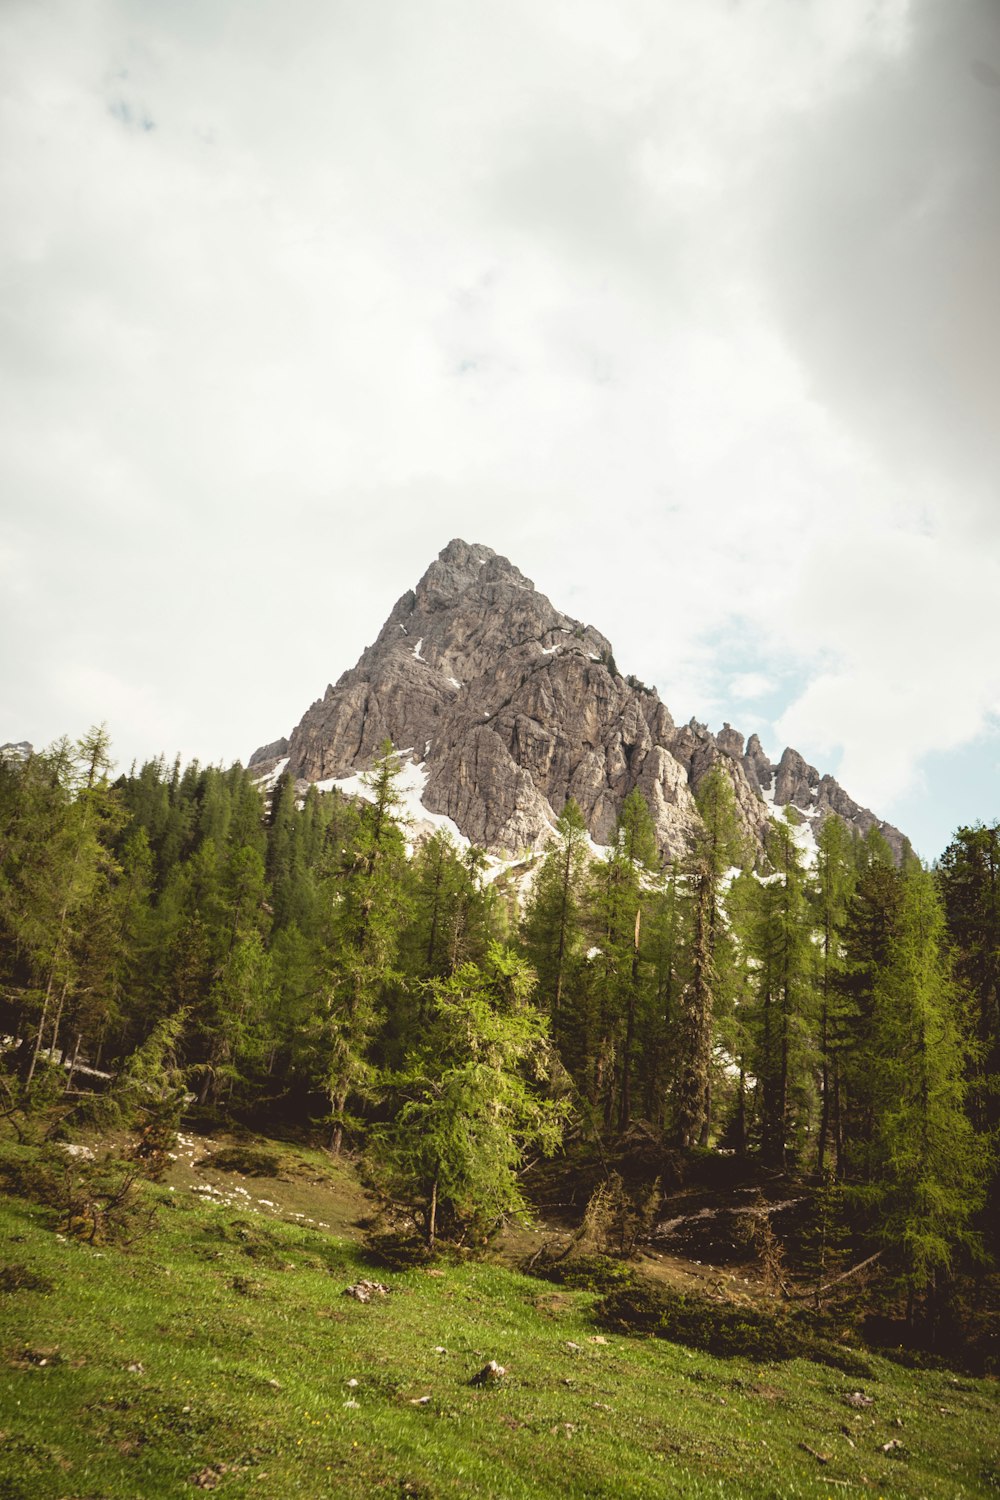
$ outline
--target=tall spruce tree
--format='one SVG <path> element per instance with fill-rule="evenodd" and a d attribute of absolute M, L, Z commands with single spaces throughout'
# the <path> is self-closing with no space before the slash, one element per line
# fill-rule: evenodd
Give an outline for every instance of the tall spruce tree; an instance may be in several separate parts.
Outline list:
<path fill-rule="evenodd" d="M 1000 1142 L 1000 823 L 959 828 L 942 856 L 937 876 L 943 897 L 956 974 L 966 987 L 971 1009 L 973 1034 L 977 1044 L 970 1063 L 968 1110 L 977 1129 Z M 995 1254 L 1000 1248 L 1000 1163 L 995 1156 L 988 1186 L 988 1203 L 985 1220 Z"/>
<path fill-rule="evenodd" d="M 702 823 L 694 838 L 690 852 L 681 865 L 682 888 L 689 908 L 690 944 L 689 977 L 681 996 L 677 1044 L 678 1064 L 673 1101 L 673 1133 L 678 1146 L 708 1145 L 711 1120 L 711 1073 L 714 1009 L 725 997 L 725 977 L 720 960 L 727 941 L 719 904 L 723 877 L 730 867 L 742 864 L 746 856 L 738 826 L 732 782 L 721 765 L 715 765 L 704 778 L 696 796 Z"/>
<path fill-rule="evenodd" d="M 550 1154 L 559 1145 L 564 1108 L 542 1091 L 550 1064 L 545 1018 L 530 1002 L 535 976 L 523 959 L 493 943 L 482 967 L 469 963 L 431 985 L 431 1014 L 424 1036 L 402 1070 L 385 1080 L 396 1105 L 390 1122 L 374 1131 L 372 1165 L 390 1196 L 413 1207 L 423 1220 L 426 1243 L 433 1250 L 442 1219 L 452 1234 L 472 1227 L 484 1235 L 511 1216 L 524 1215 L 527 1206 L 519 1179 L 525 1153 L 530 1147 Z"/>
<path fill-rule="evenodd" d="M 395 975 L 394 965 L 401 930 L 409 907 L 405 838 L 397 820 L 402 799 L 397 785 L 402 763 L 387 741 L 381 756 L 364 779 L 370 796 L 360 809 L 355 844 L 333 878 L 331 892 L 332 938 L 325 997 L 316 1025 L 324 1089 L 329 1100 L 331 1125 L 330 1148 L 336 1155 L 341 1149 L 350 1098 L 367 1090 L 372 1078 L 370 1046 L 382 1020 L 384 994 Z"/>
<path fill-rule="evenodd" d="M 874 976 L 871 1025 L 873 1130 L 867 1148 L 865 1200 L 875 1211 L 875 1233 L 907 1291 L 910 1320 L 920 1299 L 933 1310 L 942 1277 L 951 1269 L 956 1248 L 970 1239 L 969 1223 L 982 1200 L 989 1158 L 985 1137 L 977 1136 L 964 1108 L 969 1047 L 963 1032 L 960 999 L 944 948 L 944 915 L 932 876 L 914 863 L 903 871 L 888 949 Z"/>
<path fill-rule="evenodd" d="M 644 974 L 642 958 L 642 914 L 659 869 L 653 821 L 642 793 L 636 788 L 623 801 L 608 858 L 592 867 L 588 904 L 595 950 L 591 971 L 597 1036 L 596 1054 L 591 1060 L 591 1096 L 594 1104 L 602 1107 L 606 1126 L 625 1129 L 631 1117 L 637 1019 L 641 1009 Z"/>
<path fill-rule="evenodd" d="M 757 1045 L 753 1066 L 761 1088 L 761 1155 L 769 1164 L 786 1166 L 790 1139 L 801 1139 L 807 1120 L 807 1082 L 809 1061 L 809 1014 L 812 950 L 809 916 L 805 898 L 805 874 L 793 831 L 786 817 L 772 819 L 765 845 L 774 874 L 756 885 L 756 913 L 752 949 L 757 962 L 754 976 L 757 990 Z"/>
<path fill-rule="evenodd" d="M 576 799 L 570 797 L 556 823 L 557 838 L 549 851 L 534 885 L 526 910 L 522 930 L 525 949 L 538 977 L 537 1003 L 550 1014 L 554 1037 L 558 1041 L 564 1030 L 562 1014 L 568 981 L 574 967 L 579 963 L 582 944 L 581 894 L 589 841 L 587 826 Z"/>
<path fill-rule="evenodd" d="M 828 817 L 816 833 L 817 859 L 808 891 L 816 937 L 818 1033 L 820 1112 L 817 1143 L 817 1171 L 822 1179 L 827 1169 L 830 1144 L 839 1140 L 841 1050 L 843 1043 L 843 935 L 849 904 L 858 880 L 857 837 L 838 816 Z"/>

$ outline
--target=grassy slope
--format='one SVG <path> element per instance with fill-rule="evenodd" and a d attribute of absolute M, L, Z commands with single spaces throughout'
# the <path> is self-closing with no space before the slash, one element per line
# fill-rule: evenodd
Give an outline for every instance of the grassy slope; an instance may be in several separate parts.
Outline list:
<path fill-rule="evenodd" d="M 0 1500 L 46 1497 L 191 1496 L 201 1485 L 231 1496 L 652 1496 L 987 1496 L 1000 1486 L 1000 1392 L 995 1384 L 911 1371 L 874 1359 L 877 1378 L 864 1383 L 803 1361 L 764 1367 L 692 1353 L 667 1343 L 599 1335 L 588 1316 L 593 1296 L 558 1290 L 495 1265 L 466 1263 L 392 1274 L 370 1270 L 344 1226 L 360 1195 L 316 1156 L 298 1153 L 282 1184 L 242 1182 L 250 1197 L 281 1203 L 280 1210 L 210 1206 L 189 1190 L 190 1163 L 178 1162 L 175 1191 L 152 1189 L 162 1204 L 157 1230 L 135 1250 L 94 1249 L 52 1233 L 50 1215 L 16 1199 L 0 1199 L 0 1265 L 19 1261 L 52 1278 L 55 1290 L 0 1292 Z M 365 1306 L 341 1295 L 343 1287 L 364 1274 L 390 1283 L 391 1296 Z M 499 1389 L 475 1389 L 467 1381 L 491 1357 L 509 1368 Z M 860 1384 L 876 1401 L 857 1414 L 842 1399 Z M 332 1226 L 329 1230 L 281 1218 L 292 1210 Z M 879 1451 L 893 1437 L 905 1445 L 900 1457 Z M 800 1444 L 830 1458 L 823 1465 Z"/>

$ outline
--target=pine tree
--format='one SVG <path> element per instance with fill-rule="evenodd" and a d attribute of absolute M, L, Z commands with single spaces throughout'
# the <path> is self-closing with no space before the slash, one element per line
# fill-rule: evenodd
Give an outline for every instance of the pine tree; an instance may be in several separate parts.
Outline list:
<path fill-rule="evenodd" d="M 838 1045 L 840 1089 L 836 1119 L 835 1142 L 838 1174 L 856 1179 L 866 1176 L 868 1154 L 875 1128 L 878 1063 L 876 1052 L 875 1010 L 878 979 L 890 962 L 902 895 L 902 879 L 883 840 L 868 837 L 861 852 L 862 862 L 857 885 L 849 902 L 843 933 L 842 964 L 834 979 L 842 998 L 842 1018 Z"/>
<path fill-rule="evenodd" d="M 949 939 L 953 951 L 956 975 L 966 987 L 972 1018 L 972 1033 L 977 1043 L 970 1062 L 968 1108 L 976 1129 L 1000 1141 L 1000 824 L 986 825 L 960 828 L 943 854 L 937 876 L 944 902 Z M 994 1248 L 1000 1247 L 1000 1175 L 996 1158 L 988 1186 L 988 1204 L 985 1215 Z"/>
<path fill-rule="evenodd" d="M 937 875 L 945 906 L 948 931 L 954 948 L 956 972 L 968 985 L 973 1001 L 978 1049 L 969 1101 L 980 1129 L 996 1130 L 1000 1124 L 1000 824 L 960 827 L 942 856 Z"/>
<path fill-rule="evenodd" d="M 397 786 L 401 763 L 387 741 L 382 755 L 365 779 L 370 796 L 361 809 L 354 848 L 348 852 L 347 863 L 333 878 L 333 943 L 324 1005 L 318 1019 L 318 1038 L 331 1122 L 330 1148 L 336 1155 L 341 1149 L 349 1099 L 367 1089 L 373 1077 L 369 1049 L 382 1017 L 381 1004 L 385 990 L 395 975 L 394 965 L 400 932 L 409 908 L 405 842 L 396 817 L 402 801 Z"/>
<path fill-rule="evenodd" d="M 775 819 L 767 832 L 766 850 L 774 871 L 770 878 L 757 884 L 756 919 L 751 950 L 757 961 L 755 976 L 758 1000 L 757 1048 L 753 1066 L 761 1086 L 761 1155 L 772 1165 L 785 1165 L 789 1138 L 805 1125 L 805 1087 L 808 1074 L 808 1011 L 811 988 L 811 934 L 804 888 L 804 872 L 791 826 L 786 820 Z"/>
<path fill-rule="evenodd" d="M 642 916 L 658 867 L 654 825 L 647 804 L 638 789 L 633 789 L 622 805 L 608 859 L 592 869 L 589 901 L 593 940 L 597 950 L 591 970 L 597 1034 L 596 1056 L 592 1058 L 591 1098 L 595 1104 L 603 1103 L 605 1124 L 624 1130 L 632 1115 L 632 1080 L 635 1061 L 636 1023 L 642 1004 L 644 976 L 642 957 Z"/>
<path fill-rule="evenodd" d="M 715 765 L 705 777 L 696 795 L 701 822 L 690 853 L 681 866 L 685 900 L 689 903 L 691 937 L 689 978 L 681 997 L 678 1033 L 678 1072 L 673 1099 L 674 1135 L 679 1146 L 707 1145 L 711 1121 L 711 1070 L 714 1008 L 724 998 L 725 984 L 720 959 L 726 940 L 720 913 L 721 883 L 728 868 L 744 861 L 745 853 L 737 822 L 732 782 L 722 767 Z"/>
<path fill-rule="evenodd" d="M 513 953 L 492 944 L 483 967 L 466 963 L 452 975 L 432 982 L 432 1013 L 422 1046 L 410 1056 L 404 1069 L 385 1081 L 397 1101 L 391 1122 L 373 1132 L 371 1164 L 391 1197 L 405 1201 L 423 1220 L 426 1244 L 433 1250 L 442 1219 L 452 1234 L 474 1229 L 481 1235 L 527 1210 L 518 1175 L 529 1147 L 550 1153 L 559 1145 L 564 1108 L 541 1093 L 549 1065 L 545 1018 L 529 1002 L 535 979 L 529 967 Z"/>
<path fill-rule="evenodd" d="M 838 816 L 826 818 L 816 835 L 817 861 L 808 893 L 818 942 L 817 966 L 818 1038 L 821 1107 L 817 1146 L 817 1170 L 821 1178 L 825 1177 L 829 1144 L 839 1140 L 840 1084 L 840 1052 L 844 1020 L 842 1011 L 843 935 L 848 909 L 858 878 L 857 837 Z"/>
<path fill-rule="evenodd" d="M 872 1020 L 872 1072 L 874 1125 L 867 1155 L 867 1201 L 876 1211 L 876 1234 L 906 1288 L 911 1319 L 918 1298 L 933 1306 L 940 1277 L 950 1269 L 957 1246 L 970 1240 L 969 1223 L 981 1201 L 989 1157 L 984 1137 L 977 1137 L 964 1108 L 968 1043 L 962 1032 L 959 996 L 944 950 L 944 916 L 932 876 L 916 865 L 904 871 L 888 950 L 874 978 Z"/>
<path fill-rule="evenodd" d="M 687 936 L 686 913 L 676 862 L 660 890 L 651 893 L 648 916 L 645 925 L 650 981 L 646 1010 L 643 1020 L 640 1058 L 645 1118 L 661 1128 L 665 1125 L 668 1090 L 677 1068 L 677 1039 L 679 1004 L 685 976 Z"/>
<path fill-rule="evenodd" d="M 525 949 L 538 977 L 537 1000 L 551 1017 L 554 1036 L 558 1042 L 563 1031 L 562 1014 L 568 980 L 573 968 L 579 961 L 582 942 L 581 893 L 589 840 L 586 823 L 577 802 L 570 797 L 556 823 L 557 838 L 547 855 L 535 883 L 526 910 L 522 930 Z"/>

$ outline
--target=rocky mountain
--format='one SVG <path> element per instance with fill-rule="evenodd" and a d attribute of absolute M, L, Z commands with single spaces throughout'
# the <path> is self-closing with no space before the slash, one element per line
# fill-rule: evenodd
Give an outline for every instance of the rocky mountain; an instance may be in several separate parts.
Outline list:
<path fill-rule="evenodd" d="M 595 843 L 608 843 L 622 802 L 638 786 L 653 810 L 661 849 L 667 857 L 682 853 L 699 821 L 694 794 L 711 767 L 720 762 L 732 780 L 741 823 L 759 845 L 772 809 L 791 803 L 804 814 L 804 828 L 835 813 L 862 832 L 877 825 L 899 857 L 904 836 L 853 801 L 840 786 L 787 748 L 777 765 L 769 761 L 755 735 L 748 742 L 727 723 L 717 734 L 693 720 L 679 727 L 655 691 L 617 669 L 610 643 L 599 631 L 560 612 L 506 559 L 486 547 L 453 540 L 416 585 L 397 602 L 377 639 L 304 715 L 289 737 L 258 748 L 249 761 L 262 778 L 282 768 L 305 784 L 343 782 L 371 764 L 387 737 L 412 761 L 424 810 L 451 820 L 464 837 L 496 854 L 513 853 L 546 842 L 557 814 L 571 795 L 580 804 Z"/>

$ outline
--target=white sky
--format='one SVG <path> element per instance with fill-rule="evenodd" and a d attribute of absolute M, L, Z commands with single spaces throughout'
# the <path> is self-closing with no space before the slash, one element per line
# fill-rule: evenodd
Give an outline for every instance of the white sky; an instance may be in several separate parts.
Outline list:
<path fill-rule="evenodd" d="M 5 0 L 0 11 L 0 607 L 5 648 L 0 738 L 45 742 L 106 718 L 121 762 L 164 751 L 226 762 L 285 732 L 374 636 L 393 603 L 455 534 L 505 552 L 554 602 L 610 636 L 620 667 L 656 684 L 675 715 L 757 731 L 775 755 L 788 741 L 935 856 L 958 822 L 1000 816 L 1000 507 L 1000 9 L 988 0 L 271 0 Z"/>

